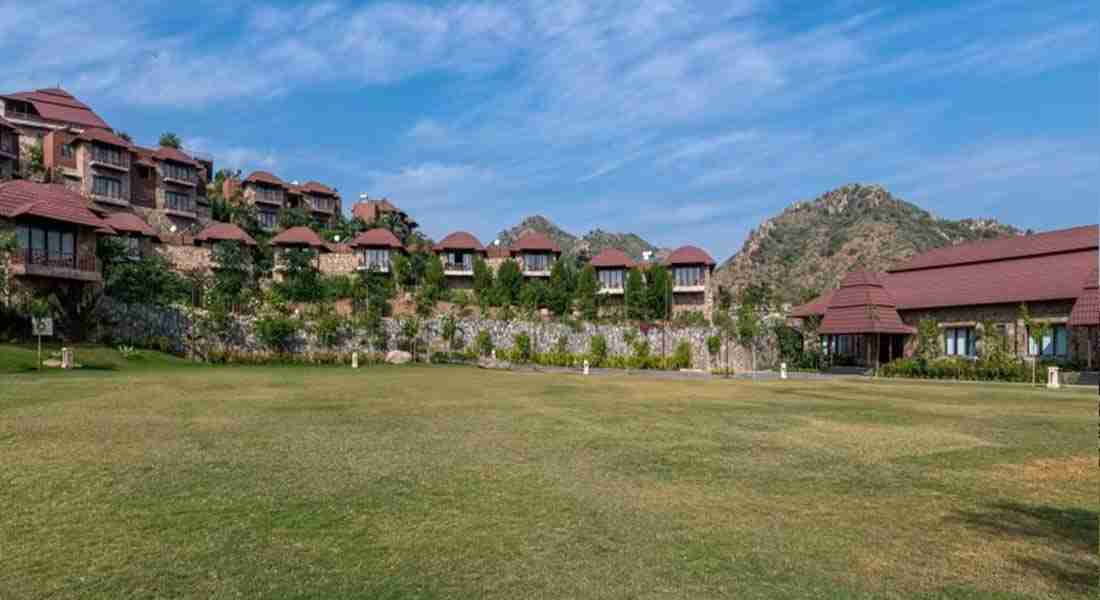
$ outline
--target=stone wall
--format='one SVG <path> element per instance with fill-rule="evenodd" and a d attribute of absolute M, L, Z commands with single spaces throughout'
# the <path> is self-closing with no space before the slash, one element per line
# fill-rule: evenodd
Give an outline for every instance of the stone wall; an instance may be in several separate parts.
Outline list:
<path fill-rule="evenodd" d="M 165 244 L 159 244 L 155 246 L 157 252 L 169 262 L 176 271 L 182 272 L 207 271 L 213 266 L 211 248 L 197 246 Z"/>
<path fill-rule="evenodd" d="M 711 328 L 651 329 L 643 334 L 636 327 L 585 324 L 577 330 L 563 324 L 513 321 L 509 322 L 471 318 L 457 321 L 458 336 L 464 346 L 473 346 L 480 330 L 489 332 L 495 348 L 501 351 L 513 348 L 517 334 L 527 334 L 532 339 L 532 351 L 543 353 L 553 351 L 560 337 L 565 335 L 568 353 L 588 354 L 593 336 L 602 335 L 607 339 L 609 355 L 632 356 L 635 351 L 625 340 L 627 330 L 636 332 L 636 340 L 648 339 L 652 356 L 672 355 L 678 343 L 684 339 L 691 344 L 693 367 L 703 369 L 724 367 L 726 346 L 717 356 L 710 356 L 706 347 L 706 338 L 719 332 Z M 211 346 L 228 347 L 241 352 L 264 351 L 254 334 L 254 319 L 249 317 L 237 318 L 224 333 L 228 341 L 202 338 L 193 309 L 160 309 L 104 302 L 103 319 L 112 342 L 152 346 L 166 345 L 173 351 L 184 354 L 199 353 Z M 327 351 L 366 351 L 372 348 L 369 336 L 363 330 L 347 331 L 336 348 L 321 348 L 308 330 L 308 322 L 296 346 L 296 352 Z M 734 343 L 730 347 L 729 365 L 736 371 L 750 370 L 752 362 L 750 350 Z M 757 368 L 772 366 L 777 359 L 772 337 L 763 335 L 757 350 Z M 441 319 L 431 319 L 421 323 L 421 339 L 441 348 Z M 400 340 L 402 322 L 398 319 L 384 319 L 390 349 Z"/>
<path fill-rule="evenodd" d="M 356 273 L 359 265 L 359 257 L 352 253 L 327 253 L 318 255 L 319 263 L 319 271 L 325 275 L 348 275 Z"/>
<path fill-rule="evenodd" d="M 950 307 L 934 309 L 906 311 L 899 311 L 902 321 L 916 328 L 923 319 L 933 319 L 939 324 L 941 332 L 939 343 L 943 347 L 942 329 L 953 327 L 979 327 L 986 322 L 1004 326 L 1010 351 L 1019 355 L 1025 355 L 1028 347 L 1026 327 L 1019 318 L 1019 304 L 998 304 L 992 305 L 961 307 Z M 1063 301 L 1033 302 L 1027 304 L 1031 317 L 1036 320 L 1052 324 L 1066 324 L 1075 301 Z M 1069 327 L 1069 342 L 1070 358 L 1084 358 L 1087 351 L 1084 340 L 1084 332 Z M 918 336 L 909 336 L 906 345 L 906 354 L 911 355 L 915 352 Z"/>

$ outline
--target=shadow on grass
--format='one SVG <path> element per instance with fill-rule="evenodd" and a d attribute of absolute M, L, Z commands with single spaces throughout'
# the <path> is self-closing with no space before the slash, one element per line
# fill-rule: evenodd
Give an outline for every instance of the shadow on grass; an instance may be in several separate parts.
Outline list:
<path fill-rule="evenodd" d="M 1041 558 L 1030 556 L 1017 556 L 1016 561 L 1020 566 L 1068 591 L 1087 592 L 1095 589 L 1100 561 L 1098 557 L 1097 512 L 1085 509 L 1027 505 L 1015 502 L 996 502 L 983 511 L 960 512 L 953 518 L 971 527 L 979 529 L 1004 540 L 1030 540 L 1038 542 L 1056 552 L 1056 556 Z"/>

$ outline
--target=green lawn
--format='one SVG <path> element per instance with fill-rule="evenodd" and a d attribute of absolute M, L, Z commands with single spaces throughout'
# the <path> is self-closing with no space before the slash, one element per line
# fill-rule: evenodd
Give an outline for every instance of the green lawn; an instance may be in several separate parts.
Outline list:
<path fill-rule="evenodd" d="M 657 598 L 1083 598 L 1096 596 L 1098 491 L 1095 390 L 1051 392 L 1014 387 L 838 381 L 824 382 L 675 381 L 491 372 L 459 367 L 291 368 L 203 368 L 157 358 L 144 368 L 132 368 L 103 350 L 104 369 L 67 373 L 0 375 L 0 598 Z"/>

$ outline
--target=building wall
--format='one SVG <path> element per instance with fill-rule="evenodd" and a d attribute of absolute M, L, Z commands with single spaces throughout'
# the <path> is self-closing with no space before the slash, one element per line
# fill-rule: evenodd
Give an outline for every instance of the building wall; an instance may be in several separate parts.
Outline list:
<path fill-rule="evenodd" d="M 131 198 L 131 176 L 129 172 L 125 172 L 105 167 L 92 165 L 92 154 L 90 144 L 82 143 L 77 146 L 76 156 L 78 167 L 78 173 L 81 181 L 80 186 L 80 192 L 87 197 L 97 201 L 101 201 L 92 195 L 94 177 L 98 175 L 120 180 L 122 201 L 128 204 Z M 122 163 L 128 168 L 132 167 L 130 153 L 122 151 Z"/>
<path fill-rule="evenodd" d="M 211 248 L 199 246 L 164 244 L 155 246 L 157 252 L 169 262 L 175 270 L 182 272 L 209 271 L 213 265 Z"/>
<path fill-rule="evenodd" d="M 242 184 L 242 196 L 247 203 L 252 204 L 256 204 L 256 191 L 259 185 L 249 182 Z M 276 190 L 279 201 L 279 208 L 287 206 L 287 194 L 285 189 L 272 186 L 261 186 Z M 261 204 L 274 207 L 271 203 L 263 202 Z"/>
<path fill-rule="evenodd" d="M 0 156 L 0 181 L 2 181 L 14 178 L 17 173 L 18 160 Z"/>
<path fill-rule="evenodd" d="M 1026 328 L 1024 324 L 1019 318 L 1019 304 L 1013 303 L 992 305 L 953 307 L 898 312 L 905 324 L 917 327 L 924 319 L 934 319 L 939 325 L 941 330 L 951 327 L 972 327 L 979 328 L 984 323 L 989 322 L 995 325 L 1004 325 L 1010 350 L 1019 355 L 1025 355 L 1028 347 Z M 1034 302 L 1027 304 L 1031 317 L 1052 324 L 1067 324 L 1075 300 L 1063 301 Z M 906 345 L 906 356 L 915 354 L 918 336 L 909 336 Z M 1070 350 L 1071 358 L 1076 358 L 1074 333 L 1070 329 Z M 939 340 L 942 348 L 943 340 L 942 333 Z M 981 351 L 979 338 L 979 352 Z"/>
<path fill-rule="evenodd" d="M 45 135 L 43 139 L 43 162 L 47 169 L 51 169 L 59 168 L 71 170 L 77 170 L 78 166 L 75 151 L 72 157 L 64 157 L 63 150 L 66 145 L 71 145 L 77 134 L 63 130 L 56 130 Z"/>
<path fill-rule="evenodd" d="M 319 271 L 325 275 L 349 275 L 357 273 L 359 264 L 358 258 L 355 254 L 347 253 L 329 253 L 319 255 Z"/>
<path fill-rule="evenodd" d="M 712 269 L 704 267 L 704 291 L 687 293 L 673 293 L 672 314 L 677 315 L 689 311 L 702 312 L 707 319 L 712 318 L 713 308 Z M 673 268 L 669 267 L 669 276 L 673 278 Z"/>

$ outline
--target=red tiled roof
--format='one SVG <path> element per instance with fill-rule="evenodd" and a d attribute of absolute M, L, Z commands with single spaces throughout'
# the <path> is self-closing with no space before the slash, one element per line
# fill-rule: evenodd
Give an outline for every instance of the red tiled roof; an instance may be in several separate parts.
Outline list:
<path fill-rule="evenodd" d="M 805 304 L 794 307 L 791 311 L 790 316 L 802 318 L 812 316 L 824 316 L 835 290 L 825 292 L 825 293 Z"/>
<path fill-rule="evenodd" d="M 366 223 L 371 223 L 377 220 L 383 213 L 392 212 L 404 215 L 406 214 L 391 203 L 385 199 L 380 200 L 368 200 L 359 202 L 354 205 L 352 209 L 352 215 Z"/>
<path fill-rule="evenodd" d="M 103 219 L 114 231 L 121 233 L 135 233 L 145 236 L 154 237 L 157 235 L 155 230 L 136 214 L 124 212 L 116 212 L 108 215 Z"/>
<path fill-rule="evenodd" d="M 665 260 L 665 265 L 687 265 L 700 264 L 708 266 L 713 266 L 716 264 L 713 258 L 703 250 L 695 246 L 687 245 L 674 250 Z"/>
<path fill-rule="evenodd" d="M 99 228 L 108 233 L 112 232 L 107 224 L 87 208 L 84 198 L 79 194 L 59 184 L 38 183 L 27 180 L 15 180 L 0 183 L 0 216 L 11 218 L 23 216 L 33 216 L 63 222 Z"/>
<path fill-rule="evenodd" d="M 195 242 L 238 241 L 250 246 L 258 245 L 255 240 L 238 226 L 230 223 L 213 223 L 193 238 Z"/>
<path fill-rule="evenodd" d="M 1097 225 L 1092 225 L 1024 236 L 1015 236 L 983 241 L 974 242 L 936 249 L 915 256 L 905 262 L 888 270 L 893 272 L 1020 258 L 1050 254 L 1070 252 L 1097 247 L 1099 229 Z"/>
<path fill-rule="evenodd" d="M 152 153 L 154 157 L 160 160 L 171 161 L 196 167 L 201 165 L 190 156 L 175 148 L 166 146 L 162 146 Z"/>
<path fill-rule="evenodd" d="M 348 244 L 353 247 L 363 246 L 378 247 L 385 247 L 397 249 L 403 248 L 402 244 L 394 234 L 387 229 L 379 228 L 375 228 L 361 233 Z"/>
<path fill-rule="evenodd" d="M 1098 253 L 1097 226 L 1087 226 L 1017 238 L 976 243 L 979 249 L 950 257 L 937 251 L 937 261 L 944 263 L 937 267 L 910 268 L 911 265 L 930 265 L 934 261 L 918 256 L 908 262 L 904 268 L 879 275 L 896 301 L 899 310 L 911 310 L 950 307 L 1076 299 L 1080 295 L 1083 276 L 1095 267 Z M 823 305 L 827 306 L 831 295 L 827 293 L 809 303 L 795 308 L 791 315 L 824 314 Z M 990 255 L 990 246 L 1006 251 L 1006 257 Z M 981 255 L 982 261 L 964 260 Z M 949 250 L 955 251 L 964 247 L 959 246 Z"/>
<path fill-rule="evenodd" d="M 880 276 L 874 273 L 865 271 L 857 271 L 846 276 L 839 289 L 833 294 L 819 330 L 823 334 L 853 334 L 872 333 L 905 334 L 913 333 L 915 329 L 904 324 L 898 314 L 895 300 L 886 289 Z"/>
<path fill-rule="evenodd" d="M 1093 268 L 1084 283 L 1083 288 L 1072 310 L 1069 322 L 1069 326 L 1100 326 L 1100 291 L 1098 283 L 1100 279 L 1100 269 L 1094 264 Z"/>
<path fill-rule="evenodd" d="M 133 145 L 129 142 L 108 130 L 99 128 L 88 128 L 76 138 L 77 140 L 88 141 L 93 141 L 126 149 L 133 149 Z"/>
<path fill-rule="evenodd" d="M 298 187 L 301 191 L 314 194 L 333 196 L 338 195 L 336 190 L 315 181 L 309 181 Z"/>
<path fill-rule="evenodd" d="M 81 102 L 64 90 L 57 88 L 49 88 L 26 92 L 19 92 L 0 96 L 0 98 L 19 100 L 32 104 L 41 118 L 50 121 L 75 125 L 85 127 L 109 129 L 109 125 L 85 104 Z"/>
<path fill-rule="evenodd" d="M 288 188 L 287 184 L 276 176 L 266 171 L 255 171 L 248 176 L 244 181 L 246 183 L 259 183 L 279 187 Z"/>
<path fill-rule="evenodd" d="M 298 226 L 285 230 L 271 239 L 270 244 L 278 246 L 310 246 L 316 248 L 323 248 L 328 249 L 326 245 L 316 233 L 308 227 L 304 226 Z"/>
<path fill-rule="evenodd" d="M 513 243 L 510 249 L 514 252 L 533 251 L 540 251 L 556 253 L 561 253 L 560 247 L 544 234 L 537 232 L 528 232 Z"/>
<path fill-rule="evenodd" d="M 470 250 L 483 251 L 484 247 L 474 235 L 464 231 L 458 231 L 450 234 L 443 238 L 439 243 L 435 245 L 435 250 L 439 251 L 452 250 Z"/>
<path fill-rule="evenodd" d="M 635 265 L 635 261 L 629 257 L 626 253 L 618 249 L 608 247 L 593 257 L 590 263 L 593 267 L 600 268 L 633 268 Z"/>

